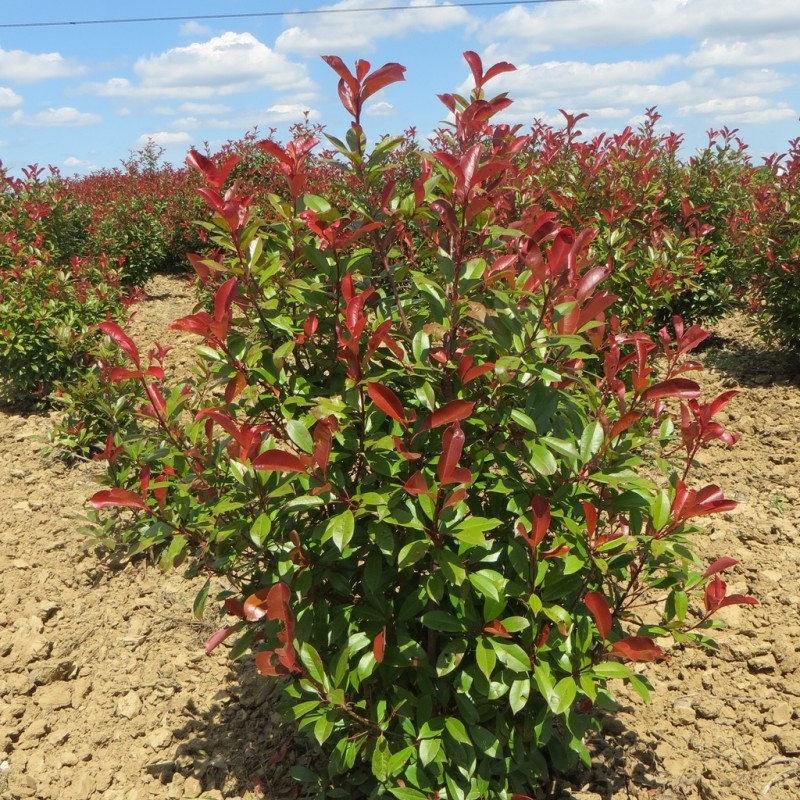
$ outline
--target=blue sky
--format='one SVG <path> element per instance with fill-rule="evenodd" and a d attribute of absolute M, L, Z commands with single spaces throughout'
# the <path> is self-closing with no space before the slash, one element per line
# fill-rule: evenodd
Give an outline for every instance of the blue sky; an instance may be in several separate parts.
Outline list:
<path fill-rule="evenodd" d="M 151 1 L 49 0 L 13 4 L 5 0 L 0 25 L 141 17 L 186 16 L 185 20 L 144 23 L 0 28 L 0 159 L 13 173 L 29 163 L 53 164 L 69 175 L 114 166 L 151 139 L 165 148 L 166 159 L 180 164 L 189 148 L 207 143 L 213 149 L 257 126 L 264 133 L 275 126 L 280 136 L 305 114 L 340 136 L 348 123 L 336 96 L 336 77 L 318 56 L 335 53 L 351 65 L 360 57 L 379 65 L 396 60 L 407 67 L 405 83 L 389 87 L 368 103 L 365 125 L 369 134 L 398 133 L 411 125 L 424 137 L 447 117 L 436 93 L 470 90 L 469 71 L 461 55 L 467 48 L 478 52 L 486 64 L 507 59 L 519 68 L 489 84 L 490 91 L 508 91 L 516 103 L 506 112 L 507 120 L 528 125 L 535 117 L 559 126 L 559 108 L 591 115 L 580 125 L 586 136 L 638 124 L 646 107 L 658 106 L 663 129 L 685 134 L 685 156 L 706 143 L 708 128 L 738 127 L 754 158 L 785 149 L 789 140 L 800 136 L 800 2 L 793 0 L 566 0 L 531 4 L 460 7 L 442 0 L 346 0 L 331 4 L 299 0 L 274 0 L 270 3 L 194 0 Z M 392 5 L 392 11 L 206 20 L 201 15 L 330 9 L 367 9 Z"/>

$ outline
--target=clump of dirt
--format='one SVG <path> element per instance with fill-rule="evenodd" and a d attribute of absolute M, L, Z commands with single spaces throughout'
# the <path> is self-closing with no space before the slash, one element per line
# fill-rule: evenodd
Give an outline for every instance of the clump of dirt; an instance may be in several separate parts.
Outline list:
<path fill-rule="evenodd" d="M 248 659 L 231 666 L 222 647 L 205 657 L 202 644 L 216 626 L 216 620 L 197 621 L 190 610 L 199 586 L 174 573 L 165 575 L 145 562 L 117 563 L 81 533 L 81 518 L 102 467 L 88 462 L 69 468 L 40 454 L 51 420 L 47 414 L 0 413 L 0 570 L 3 576 L 0 623 L 0 797 L 72 800 L 150 800 L 154 798 L 297 798 L 300 790 L 287 776 L 288 767 L 308 757 L 276 715 L 272 684 L 257 677 Z M 735 448 L 713 447 L 701 454 L 693 485 L 715 482 L 740 503 L 736 510 L 709 520 L 696 548 L 708 562 L 727 554 L 741 562 L 725 575 L 731 592 L 756 595 L 759 607 L 729 607 L 720 614 L 731 626 L 716 636 L 721 649 L 714 655 L 672 646 L 669 662 L 641 667 L 654 685 L 653 702 L 644 706 L 633 693 L 619 690 L 620 712 L 602 718 L 603 733 L 589 742 L 597 758 L 593 769 L 556 788 L 554 797 L 594 800 L 613 798 L 784 800 L 800 798 L 800 502 L 800 377 L 797 363 L 756 340 L 742 321 L 734 318 L 715 328 L 719 344 L 702 355 L 708 369 L 698 377 L 709 395 L 734 387 L 741 391 L 722 415 L 727 427 L 743 437 Z M 155 278 L 129 329 L 144 351 L 154 339 L 175 347 L 166 364 L 180 374 L 189 363 L 195 338 L 166 330 L 168 321 L 192 312 L 193 292 L 180 278 Z"/>

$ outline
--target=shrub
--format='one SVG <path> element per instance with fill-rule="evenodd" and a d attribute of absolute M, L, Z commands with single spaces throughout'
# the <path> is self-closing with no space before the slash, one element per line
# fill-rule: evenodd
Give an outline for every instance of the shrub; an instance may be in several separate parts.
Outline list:
<path fill-rule="evenodd" d="M 469 99 L 444 96 L 455 117 L 448 148 L 425 154 L 410 190 L 399 192 L 386 163 L 397 141 L 385 139 L 368 153 L 359 118 L 364 99 L 404 76 L 401 65 L 357 62 L 355 75 L 337 57 L 325 57 L 339 77 L 339 96 L 354 119 L 345 143 L 336 141 L 351 203 L 344 210 L 307 191 L 308 141 L 264 146 L 285 168 L 290 201 L 278 201 L 266 223 L 250 217 L 249 199 L 224 186 L 236 159 L 218 163 L 193 151 L 188 160 L 204 175 L 203 195 L 215 214 L 205 226 L 221 254 L 194 262 L 207 278 L 219 275 L 212 308 L 176 320 L 172 327 L 200 335 L 202 367 L 193 387 L 167 387 L 119 326 L 101 323 L 131 364 L 114 379 L 136 381 L 148 395 L 140 434 L 108 443 L 109 484 L 92 497 L 104 535 L 115 530 L 132 553 L 151 551 L 165 570 L 185 563 L 193 574 L 223 575 L 236 590 L 219 596 L 233 620 L 210 639 L 207 650 L 233 635 L 235 658 L 252 649 L 259 673 L 283 681 L 292 718 L 325 749 L 319 773 L 295 769 L 322 797 L 503 798 L 532 796 L 547 775 L 590 760 L 583 736 L 595 725 L 594 707 L 614 707 L 608 681 L 622 678 L 646 699 L 649 684 L 630 664 L 666 656 L 656 637 L 704 644 L 716 609 L 753 598 L 728 595 L 718 572 L 736 562 L 724 558 L 705 568 L 690 548 L 695 517 L 732 508 L 718 487 L 689 488 L 689 466 L 707 441 L 735 442 L 713 418 L 734 393 L 703 403 L 685 356 L 706 334 L 679 321 L 656 337 L 617 328 L 606 315 L 616 299 L 600 287 L 611 271 L 587 259 L 593 233 L 562 226 L 551 211 L 518 203 L 528 190 L 514 157 L 529 141 L 491 118 L 511 101 L 484 97 L 484 83 L 512 66 L 501 62 L 485 71 L 475 53 L 465 54 L 477 84 Z M 195 603 L 200 614 L 210 591 L 208 582 Z"/>
<path fill-rule="evenodd" d="M 187 170 L 160 163 L 162 151 L 151 142 L 124 162 L 121 169 L 101 170 L 70 181 L 71 193 L 85 213 L 88 239 L 87 250 L 96 257 L 102 253 L 121 264 L 123 282 L 140 287 L 155 273 L 186 271 L 186 254 L 197 251 L 202 245 L 195 222 L 202 210 Z"/>
<path fill-rule="evenodd" d="M 55 176 L 51 182 L 40 180 L 41 171 L 34 167 L 26 171 L 24 179 L 10 179 L 0 168 L 5 188 L 0 198 L 0 365 L 0 398 L 27 403 L 33 394 L 43 403 L 57 383 L 75 381 L 92 363 L 92 326 L 109 315 L 118 316 L 127 299 L 119 273 L 102 255 L 95 259 L 73 254 L 81 240 L 73 212 L 59 178 Z"/>
<path fill-rule="evenodd" d="M 744 218 L 740 207 L 731 208 L 730 222 L 745 244 L 744 257 L 750 259 L 752 281 L 749 292 L 751 309 L 765 338 L 800 353 L 800 202 L 800 138 L 790 142 L 786 155 L 770 157 L 762 168 L 752 170 L 752 205 L 749 217 Z"/>
<path fill-rule="evenodd" d="M 597 232 L 589 250 L 595 263 L 615 265 L 607 280 L 607 288 L 619 297 L 614 312 L 630 330 L 645 328 L 655 332 L 680 308 L 692 322 L 721 315 L 721 303 L 685 302 L 704 281 L 710 228 L 703 215 L 704 207 L 696 207 L 686 196 L 684 183 L 686 167 L 677 156 L 682 137 L 675 133 L 657 135 L 655 131 L 660 115 L 651 107 L 638 131 L 628 127 L 619 134 L 600 134 L 586 141 L 577 126 L 586 114 L 572 115 L 562 110 L 566 125 L 560 129 L 537 122 L 520 156 L 520 166 L 524 171 L 522 207 L 537 205 L 556 212 L 561 221 L 577 229 L 591 228 Z"/>

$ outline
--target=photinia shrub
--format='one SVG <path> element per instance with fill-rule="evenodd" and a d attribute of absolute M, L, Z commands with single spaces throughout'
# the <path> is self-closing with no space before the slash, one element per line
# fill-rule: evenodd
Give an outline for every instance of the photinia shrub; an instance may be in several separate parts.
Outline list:
<path fill-rule="evenodd" d="M 82 238 L 76 233 L 79 223 L 58 174 L 43 182 L 40 170 L 34 166 L 25 171 L 22 180 L 8 177 L 0 165 L 3 190 L 0 194 L 0 398 L 26 403 L 34 396 L 43 403 L 59 382 L 75 382 L 92 364 L 94 346 L 92 327 L 109 314 L 117 318 L 131 298 L 123 287 L 119 270 L 102 255 L 91 257 L 71 252 L 81 246 Z"/>
<path fill-rule="evenodd" d="M 365 98 L 403 78 L 404 67 L 357 62 L 353 73 L 337 56 L 324 59 L 339 76 L 339 96 L 354 120 L 344 140 L 330 139 L 350 202 L 345 209 L 306 189 L 313 143 L 305 139 L 262 145 L 281 165 L 290 199 L 275 198 L 269 218 L 253 217 L 250 198 L 228 182 L 236 161 L 191 153 L 188 161 L 205 179 L 200 192 L 214 214 L 204 226 L 217 253 L 192 263 L 214 292 L 212 306 L 175 321 L 172 327 L 198 335 L 201 364 L 193 385 L 168 386 L 156 353 L 144 359 L 135 343 L 113 321 L 100 323 L 128 361 L 109 378 L 138 386 L 144 397 L 140 430 L 107 441 L 108 486 L 91 497 L 102 533 L 116 534 L 132 553 L 150 551 L 165 570 L 180 565 L 210 577 L 194 606 L 202 614 L 214 574 L 234 588 L 218 596 L 230 620 L 208 641 L 207 650 L 232 637 L 234 658 L 253 651 L 256 670 L 284 687 L 290 716 L 324 748 L 319 770 L 294 769 L 327 798 L 527 798 L 551 775 L 591 759 L 583 738 L 596 724 L 593 709 L 614 707 L 609 681 L 624 680 L 646 699 L 650 688 L 635 664 L 669 657 L 663 640 L 707 644 L 715 610 L 754 599 L 728 593 L 719 573 L 736 562 L 726 558 L 703 566 L 690 546 L 697 518 L 734 507 L 717 486 L 692 487 L 689 468 L 700 447 L 735 442 L 714 418 L 735 393 L 703 401 L 687 355 L 707 334 L 676 319 L 653 338 L 620 325 L 610 315 L 617 299 L 603 287 L 613 270 L 588 258 L 594 232 L 564 226 L 554 212 L 525 202 L 528 176 L 514 158 L 530 141 L 491 119 L 511 101 L 504 96 L 486 99 L 484 85 L 511 64 L 484 65 L 468 52 L 475 88 L 469 99 L 442 96 L 454 119 L 445 148 L 422 154 L 409 183 L 394 178 L 391 155 L 399 141 L 385 138 L 369 150 L 358 119 Z"/>
<path fill-rule="evenodd" d="M 141 286 L 156 273 L 183 271 L 187 269 L 186 255 L 202 247 L 200 232 L 194 222 L 202 214 L 202 206 L 195 192 L 191 174 L 186 168 L 178 168 L 160 162 L 163 151 L 151 141 L 124 161 L 121 168 L 97 171 L 69 181 L 70 195 L 84 212 L 88 252 L 96 257 L 102 254 L 120 264 L 123 280 L 127 285 Z"/>

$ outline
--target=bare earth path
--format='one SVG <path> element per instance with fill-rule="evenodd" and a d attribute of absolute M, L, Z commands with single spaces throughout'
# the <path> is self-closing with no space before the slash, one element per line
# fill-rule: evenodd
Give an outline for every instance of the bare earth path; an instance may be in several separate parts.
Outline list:
<path fill-rule="evenodd" d="M 92 492 L 96 463 L 69 469 L 39 453 L 50 421 L 46 415 L 25 416 L 0 410 L 0 798 L 48 800 L 150 800 L 154 798 L 291 798 L 299 796 L 284 771 L 302 756 L 272 710 L 268 684 L 252 676 L 246 662 L 233 670 L 221 648 L 208 658 L 201 647 L 216 623 L 195 621 L 190 610 L 196 587 L 144 565 L 115 565 L 96 556 L 95 543 L 79 534 L 86 499 Z M 703 356 L 709 369 L 700 378 L 711 393 L 734 387 L 742 392 L 727 408 L 722 422 L 743 437 L 735 449 L 714 448 L 705 452 L 694 482 L 716 482 L 741 504 L 734 512 L 710 520 L 698 546 L 706 561 L 728 554 L 741 562 L 726 575 L 730 591 L 755 594 L 761 605 L 724 610 L 731 629 L 716 636 L 722 647 L 717 656 L 673 648 L 670 662 L 645 668 L 655 689 L 650 707 L 621 691 L 621 712 L 604 720 L 604 735 L 591 742 L 598 759 L 592 772 L 555 791 L 561 798 L 657 798 L 661 800 L 800 800 L 800 374 L 797 364 L 760 344 L 737 322 L 720 325 L 721 343 Z M 164 331 L 168 321 L 191 311 L 192 293 L 176 278 L 156 278 L 149 288 L 151 299 L 142 304 L 131 331 L 143 347 L 157 338 L 185 353 L 192 341 Z"/>

